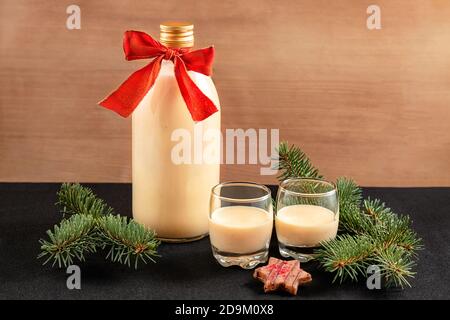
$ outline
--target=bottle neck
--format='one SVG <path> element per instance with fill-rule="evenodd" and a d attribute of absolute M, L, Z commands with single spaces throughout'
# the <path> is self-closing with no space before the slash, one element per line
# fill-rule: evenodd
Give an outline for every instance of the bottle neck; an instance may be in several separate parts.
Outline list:
<path fill-rule="evenodd" d="M 185 22 L 165 22 L 160 25 L 160 42 L 166 46 L 170 48 L 176 49 L 183 48 L 192 48 L 194 44 L 194 27 L 191 23 Z"/>
<path fill-rule="evenodd" d="M 167 42 L 162 39 L 160 39 L 160 42 L 167 47 L 173 49 L 186 49 L 188 50 L 193 48 L 193 46 L 191 45 L 181 45 L 178 43 L 173 43 Z"/>

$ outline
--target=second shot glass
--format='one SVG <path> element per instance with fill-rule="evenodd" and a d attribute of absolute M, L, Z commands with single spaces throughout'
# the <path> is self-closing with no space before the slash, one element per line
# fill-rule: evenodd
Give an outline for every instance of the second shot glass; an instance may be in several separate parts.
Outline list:
<path fill-rule="evenodd" d="M 294 178 L 283 181 L 279 187 L 277 199 L 277 210 L 275 222 L 280 254 L 284 257 L 291 257 L 303 262 L 314 259 L 314 250 L 320 247 L 321 242 L 333 239 L 335 238 L 338 230 L 339 218 L 339 206 L 336 186 L 331 182 L 317 179 L 307 178 Z"/>

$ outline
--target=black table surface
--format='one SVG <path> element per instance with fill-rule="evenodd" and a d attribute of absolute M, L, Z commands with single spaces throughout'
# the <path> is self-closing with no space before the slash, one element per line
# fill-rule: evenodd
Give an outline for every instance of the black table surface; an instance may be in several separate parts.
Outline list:
<path fill-rule="evenodd" d="M 208 238 L 185 244 L 162 244 L 159 249 L 161 256 L 156 263 L 143 266 L 136 270 L 104 260 L 104 253 L 91 254 L 84 263 L 79 264 L 81 269 L 81 290 L 69 290 L 66 285 L 67 275 L 66 270 L 44 266 L 36 258 L 39 252 L 38 240 L 45 236 L 45 231 L 59 221 L 61 217 L 54 205 L 59 184 L 0 183 L 0 299 L 450 299 L 450 293 L 450 236 L 450 188 L 364 188 L 364 196 L 379 197 L 397 212 L 409 214 L 414 222 L 414 228 L 423 239 L 426 250 L 420 251 L 416 278 L 411 281 L 412 288 L 380 290 L 368 290 L 364 281 L 356 283 L 333 284 L 331 275 L 317 269 L 313 262 L 301 265 L 313 275 L 313 283 L 301 288 L 295 298 L 282 293 L 264 294 L 260 283 L 252 278 L 252 272 L 235 267 L 224 268 L 217 264 L 212 256 Z M 122 215 L 131 215 L 131 186 L 127 184 L 87 184 Z M 270 250 L 272 256 L 280 257 L 273 240 Z"/>

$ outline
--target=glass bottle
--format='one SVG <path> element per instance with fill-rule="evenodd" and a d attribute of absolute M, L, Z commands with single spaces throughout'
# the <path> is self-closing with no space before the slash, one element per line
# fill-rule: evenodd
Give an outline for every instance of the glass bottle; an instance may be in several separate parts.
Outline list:
<path fill-rule="evenodd" d="M 133 216 L 135 220 L 156 231 L 157 235 L 161 240 L 171 242 L 185 242 L 200 239 L 208 234 L 209 199 L 211 188 L 220 182 L 220 161 L 207 161 L 203 158 L 204 152 L 212 153 L 220 156 L 220 140 L 216 137 L 220 131 L 220 109 L 218 95 L 212 79 L 205 75 L 192 71 L 188 72 L 191 78 L 205 95 L 213 101 L 219 111 L 202 121 L 194 122 L 181 95 L 174 73 L 173 61 L 163 59 L 160 72 L 153 86 L 132 114 L 132 162 Z M 194 42 L 193 25 L 188 23 L 168 22 L 160 25 L 161 33 L 160 42 L 171 48 L 192 48 Z M 180 151 L 180 146 L 189 147 Z"/>

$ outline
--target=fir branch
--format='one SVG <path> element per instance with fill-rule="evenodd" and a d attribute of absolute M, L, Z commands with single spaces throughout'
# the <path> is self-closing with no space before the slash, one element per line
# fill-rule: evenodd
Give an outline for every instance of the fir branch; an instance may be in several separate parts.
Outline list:
<path fill-rule="evenodd" d="M 86 253 L 96 252 L 98 248 L 109 250 L 107 258 L 130 266 L 130 261 L 133 260 L 136 269 L 139 261 L 146 263 L 150 261 L 154 261 L 153 257 L 157 257 L 156 250 L 159 244 L 153 231 L 147 229 L 133 220 L 113 214 L 114 210 L 107 205 L 105 201 L 97 197 L 90 189 L 77 184 L 63 183 L 59 192 L 57 204 L 65 215 L 70 214 L 69 219 L 63 219 L 60 224 L 54 227 L 54 231 L 47 231 L 49 240 L 40 239 L 41 251 L 37 258 L 46 258 L 44 265 L 53 259 L 53 266 L 66 267 L 76 260 L 84 262 Z"/>
<path fill-rule="evenodd" d="M 129 265 L 133 259 L 135 269 L 140 261 L 144 263 L 151 261 L 155 262 L 156 261 L 152 258 L 158 255 L 156 250 L 159 244 L 159 241 L 155 239 L 155 235 L 154 232 L 148 230 L 143 226 L 132 220 L 128 222 L 128 219 L 119 215 L 109 215 L 99 219 L 99 230 L 105 242 L 105 245 L 110 247 L 107 257 L 113 261 Z"/>
<path fill-rule="evenodd" d="M 386 206 L 385 203 L 378 199 L 373 200 L 369 197 L 363 201 L 364 213 L 368 215 L 372 219 L 375 224 L 382 224 L 386 222 L 395 217 L 391 209 Z"/>
<path fill-rule="evenodd" d="M 345 177 L 341 177 L 337 179 L 336 185 L 338 192 L 339 199 L 340 205 L 345 207 L 349 205 L 353 205 L 360 206 L 362 198 L 362 189 L 351 179 Z"/>
<path fill-rule="evenodd" d="M 357 280 L 359 275 L 365 274 L 367 265 L 367 259 L 374 254 L 375 247 L 372 241 L 367 236 L 352 236 L 344 234 L 345 235 L 338 235 L 335 239 L 324 242 L 321 248 L 315 251 L 316 258 L 321 264 L 324 269 L 329 272 L 335 272 L 335 276 L 333 282 L 339 279 L 341 283 L 348 278 L 355 281 Z"/>
<path fill-rule="evenodd" d="M 281 171 L 280 175 L 278 177 L 279 180 L 282 181 L 288 178 L 303 177 L 316 178 L 320 178 L 322 177 L 319 173 L 318 169 L 313 166 L 309 159 L 303 151 L 299 148 L 293 145 L 289 146 L 287 142 L 281 142 L 278 148 L 279 159 L 276 168 Z"/>
<path fill-rule="evenodd" d="M 321 265 L 326 271 L 335 273 L 334 281 L 338 280 L 343 281 L 347 279 L 357 280 L 358 278 L 366 276 L 366 267 L 372 264 L 379 264 L 387 286 L 404 286 L 409 285 L 408 278 L 414 277 L 413 266 L 414 268 L 417 251 L 423 248 L 422 241 L 412 229 L 409 217 L 405 215 L 397 215 L 379 199 L 366 199 L 362 202 L 362 190 L 353 180 L 345 178 L 339 178 L 336 183 L 339 203 L 339 230 L 341 234 L 334 239 L 323 243 L 321 248 L 315 251 L 317 259 Z M 285 142 L 281 142 L 279 149 L 279 156 L 278 169 L 282 171 L 278 179 L 282 180 L 294 177 L 310 177 L 321 178 L 317 170 L 312 164 L 309 159 L 298 147 L 290 146 Z"/>
<path fill-rule="evenodd" d="M 352 179 L 344 178 L 338 178 L 336 185 L 338 193 L 339 207 L 339 219 L 340 221 L 339 226 L 340 230 L 355 234 L 364 234 L 364 230 L 369 227 L 369 221 L 362 216 L 360 208 L 362 196 L 362 190 Z"/>
<path fill-rule="evenodd" d="M 391 247 L 395 247 L 402 250 L 411 255 L 415 255 L 418 250 L 422 249 L 422 241 L 412 229 L 410 220 L 408 216 L 399 216 L 391 213 L 382 220 L 378 220 L 378 224 L 366 232 L 375 239 L 376 238 L 380 253 L 381 252 Z"/>
<path fill-rule="evenodd" d="M 70 214 L 80 214 L 91 215 L 95 217 L 99 217 L 103 215 L 114 214 L 114 210 L 105 203 L 105 201 L 97 197 L 90 188 L 84 187 L 77 183 L 62 183 L 60 190 L 57 194 L 58 198 L 56 205 L 60 207 L 61 212 L 65 215 Z"/>
<path fill-rule="evenodd" d="M 411 287 L 408 278 L 413 278 L 416 273 L 411 270 L 415 266 L 415 262 L 405 255 L 405 252 L 400 248 L 391 246 L 384 250 L 380 250 L 374 258 L 374 263 L 381 267 L 381 274 L 385 280 L 385 285 L 388 287 L 402 287 L 407 286 Z"/>
<path fill-rule="evenodd" d="M 409 229 L 404 231 L 401 235 L 402 236 L 397 238 L 396 246 L 402 248 L 410 255 L 417 257 L 417 252 L 424 249 L 423 241 L 410 227 Z"/>
<path fill-rule="evenodd" d="M 329 261 L 334 261 L 334 263 L 343 266 L 344 272 L 337 269 L 335 279 L 339 278 L 343 281 L 350 270 L 355 281 L 359 276 L 366 277 L 365 269 L 368 265 L 375 264 L 381 268 L 386 286 L 410 286 L 407 278 L 411 278 L 415 274 L 412 270 L 415 264 L 413 259 L 418 250 L 422 249 L 422 241 L 411 228 L 411 222 L 408 216 L 396 214 L 379 199 L 372 200 L 369 198 L 363 201 L 361 210 L 357 205 L 356 198 L 349 202 L 352 197 L 350 193 L 342 193 L 340 197 L 344 198 L 340 224 L 350 237 L 353 233 L 354 244 L 349 240 L 335 242 L 336 246 L 342 245 L 341 251 L 335 251 L 333 256 L 329 251 L 327 257 L 324 251 L 319 257 L 323 266 L 329 266 Z M 357 250 L 368 243 L 370 244 L 362 259 Z M 342 263 L 342 261 L 350 261 L 350 267 Z M 352 252 L 350 246 L 355 245 L 356 251 Z M 332 268 L 327 269 L 332 272 Z"/>
<path fill-rule="evenodd" d="M 53 267 L 56 263 L 59 267 L 71 265 L 76 258 L 80 261 L 85 261 L 85 253 L 91 253 L 96 251 L 96 247 L 100 240 L 95 232 L 95 219 L 89 215 L 84 215 L 76 214 L 67 219 L 62 221 L 59 226 L 55 225 L 53 231 L 48 229 L 47 233 L 49 240 L 40 239 L 41 249 L 42 251 L 37 258 L 46 258 L 43 264 L 47 263 L 51 260 L 53 260 Z"/>

